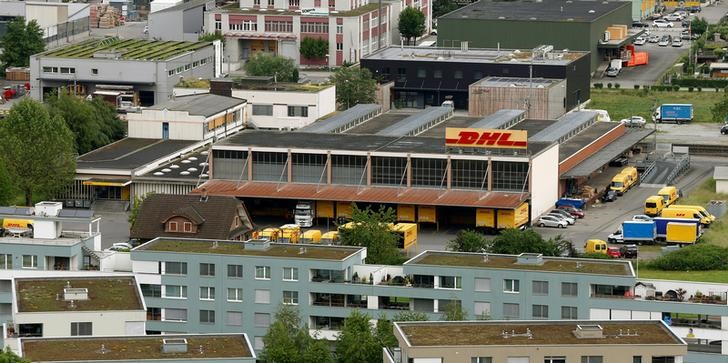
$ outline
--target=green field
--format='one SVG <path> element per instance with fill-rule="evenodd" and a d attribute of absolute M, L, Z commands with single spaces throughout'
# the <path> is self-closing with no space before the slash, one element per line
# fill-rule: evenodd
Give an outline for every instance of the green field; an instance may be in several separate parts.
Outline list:
<path fill-rule="evenodd" d="M 678 204 L 691 205 L 701 205 L 706 206 L 710 200 L 723 200 L 728 201 L 728 195 L 724 194 L 719 194 L 715 192 L 715 180 L 710 178 L 677 202 Z M 728 213 L 714 221 L 709 228 L 705 229 L 702 238 L 703 242 L 715 244 L 724 247 L 728 247 Z"/>
<path fill-rule="evenodd" d="M 678 280 L 683 281 L 710 282 L 719 283 L 728 283 L 728 271 L 722 270 L 696 271 L 666 271 L 650 269 L 647 269 L 640 266 L 638 273 L 638 278 L 651 279 Z"/>
<path fill-rule="evenodd" d="M 684 91 L 676 92 L 658 92 L 629 89 L 614 90 L 602 89 L 591 89 L 591 96 L 592 101 L 587 107 L 591 109 L 603 109 L 608 111 L 612 120 L 620 120 L 635 115 L 640 115 L 650 122 L 652 112 L 655 106 L 665 103 L 692 103 L 695 109 L 694 120 L 698 122 L 712 122 L 711 107 L 723 97 L 726 93 L 713 91 L 691 92 Z"/>

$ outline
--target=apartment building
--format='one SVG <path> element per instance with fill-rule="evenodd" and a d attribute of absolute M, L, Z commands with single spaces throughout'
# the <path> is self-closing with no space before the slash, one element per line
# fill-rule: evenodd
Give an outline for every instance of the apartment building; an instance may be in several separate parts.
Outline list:
<path fill-rule="evenodd" d="M 240 0 L 239 2 L 206 12 L 205 29 L 209 32 L 219 32 L 225 35 L 226 41 L 225 58 L 234 70 L 241 66 L 249 58 L 259 52 L 273 53 L 294 59 L 299 64 L 306 66 L 341 66 L 344 62 L 357 63 L 360 58 L 395 42 L 399 42 L 399 34 L 396 25 L 399 14 L 402 8 L 409 6 L 420 8 L 426 15 L 426 35 L 430 30 L 432 8 L 430 0 L 401 0 L 376 2 L 367 0 L 329 0 L 323 3 L 319 0 L 248 0 Z M 301 41 L 306 38 L 321 39 L 329 43 L 329 52 L 324 58 L 309 59 L 301 55 L 299 50 Z"/>
<path fill-rule="evenodd" d="M 687 344 L 662 321 L 546 321 L 533 320 L 529 321 L 518 321 L 400 322 L 394 324 L 394 333 L 399 345 L 397 349 L 385 350 L 384 363 L 426 362 L 431 363 L 491 363 L 496 362 L 519 363 L 564 363 L 571 362 L 594 363 L 635 363 L 650 362 L 655 363 L 682 362 L 687 352 Z"/>
<path fill-rule="evenodd" d="M 719 362 L 728 355 L 728 310 L 726 306 L 726 285 L 652 281 L 659 293 L 635 295 L 637 279 L 630 261 L 562 258 L 525 254 L 518 256 L 426 251 L 398 266 L 366 265 L 366 249 L 336 246 L 275 244 L 263 241 L 231 242 L 204 240 L 159 238 L 131 250 L 133 270 L 140 282 L 148 309 L 147 329 L 151 332 L 184 332 L 195 333 L 245 331 L 251 334 L 255 350 L 263 349 L 262 340 L 279 304 L 297 305 L 312 334 L 327 339 L 334 339 L 352 309 L 364 309 L 374 318 L 383 313 L 390 317 L 403 310 L 424 312 L 433 320 L 439 320 L 448 304 L 457 303 L 467 312 L 469 319 L 487 318 L 501 320 L 668 320 L 677 334 L 686 337 L 692 333 L 688 362 Z M 693 299 L 699 293 L 716 297 L 710 301 Z M 672 298 L 679 288 L 684 296 Z"/>

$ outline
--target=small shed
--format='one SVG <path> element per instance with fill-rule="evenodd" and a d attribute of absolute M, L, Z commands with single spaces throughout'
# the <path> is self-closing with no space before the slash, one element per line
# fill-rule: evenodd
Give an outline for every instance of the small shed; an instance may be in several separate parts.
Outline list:
<path fill-rule="evenodd" d="M 715 166 L 714 171 L 713 177 L 716 182 L 716 193 L 724 193 L 728 194 L 728 166 Z"/>
<path fill-rule="evenodd" d="M 655 294 L 656 288 L 653 284 L 649 283 L 641 282 L 637 282 L 635 285 L 634 289 L 634 293 L 636 297 L 645 298 L 651 297 L 655 297 Z"/>
<path fill-rule="evenodd" d="M 722 62 L 712 62 L 709 66 L 710 74 L 711 78 L 728 78 L 728 63 Z"/>

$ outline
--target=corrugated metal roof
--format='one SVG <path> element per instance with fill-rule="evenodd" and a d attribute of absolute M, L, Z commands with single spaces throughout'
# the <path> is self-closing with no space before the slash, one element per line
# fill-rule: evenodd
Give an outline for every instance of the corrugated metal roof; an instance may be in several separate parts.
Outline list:
<path fill-rule="evenodd" d="M 515 109 L 501 109 L 489 115 L 470 125 L 471 128 L 498 129 L 505 129 L 522 120 L 525 119 L 525 115 L 526 111 Z"/>
<path fill-rule="evenodd" d="M 603 148 L 590 157 L 580 163 L 560 176 L 561 179 L 584 177 L 588 176 L 601 167 L 620 155 L 628 149 L 648 136 L 655 132 L 653 129 L 645 129 L 643 130 L 637 130 L 628 132 L 624 135 Z"/>
<path fill-rule="evenodd" d="M 453 109 L 450 107 L 429 107 L 422 111 L 408 117 L 376 133 L 376 135 L 395 136 L 414 136 L 420 132 L 416 132 L 418 129 L 440 118 L 444 121 L 447 114 L 452 115 Z"/>
<path fill-rule="evenodd" d="M 358 104 L 330 118 L 313 123 L 298 130 L 299 132 L 322 133 L 329 133 L 344 126 L 348 126 L 347 129 L 358 125 L 371 119 L 372 118 L 361 119 L 370 114 L 378 115 L 381 111 L 381 106 L 377 104 Z M 361 122 L 354 123 L 354 121 L 359 121 Z"/>
<path fill-rule="evenodd" d="M 514 209 L 528 198 L 528 193 L 506 192 L 486 192 L 459 190 L 445 190 L 418 188 L 375 187 L 364 187 L 337 185 L 294 184 L 282 184 L 266 182 L 241 182 L 225 180 L 212 180 L 203 185 L 208 195 L 220 195 L 255 198 L 323 200 L 334 201 L 405 204 L 469 207 Z M 198 188 L 192 193 L 200 193 Z"/>
<path fill-rule="evenodd" d="M 586 124 L 595 122 L 598 113 L 591 111 L 577 111 L 575 112 L 570 112 L 559 118 L 557 122 L 529 138 L 529 142 L 541 141 L 542 142 L 552 142 L 557 141 L 574 130 L 578 129 Z"/>
<path fill-rule="evenodd" d="M 180 111 L 187 112 L 191 115 L 198 115 L 208 117 L 235 107 L 244 103 L 247 101 L 242 99 L 211 94 L 198 94 L 200 95 L 178 96 L 171 100 L 147 108 L 153 110 L 162 110 L 166 109 L 174 111 Z"/>

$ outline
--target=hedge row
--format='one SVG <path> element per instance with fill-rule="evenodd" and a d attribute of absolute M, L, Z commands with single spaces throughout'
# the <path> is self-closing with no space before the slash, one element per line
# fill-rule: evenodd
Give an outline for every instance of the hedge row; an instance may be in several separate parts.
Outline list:
<path fill-rule="evenodd" d="M 719 246 L 703 243 L 682 248 L 679 250 L 671 252 L 654 260 L 649 263 L 650 266 L 661 270 L 676 271 L 722 270 L 728 269 L 728 249 Z"/>
<path fill-rule="evenodd" d="M 728 79 L 702 79 L 686 78 L 681 79 L 674 79 L 672 82 L 673 85 L 677 85 L 681 87 L 720 88 L 723 89 L 728 87 Z"/>

